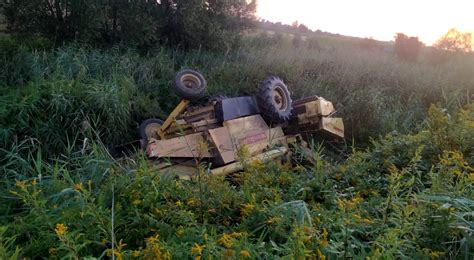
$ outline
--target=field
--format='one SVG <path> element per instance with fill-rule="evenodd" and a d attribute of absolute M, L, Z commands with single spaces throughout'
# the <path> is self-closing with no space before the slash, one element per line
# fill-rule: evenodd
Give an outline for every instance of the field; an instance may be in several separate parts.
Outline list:
<path fill-rule="evenodd" d="M 361 48 L 355 40 L 326 36 L 304 39 L 300 42 L 259 32 L 248 37 L 240 48 L 224 53 L 213 53 L 199 50 L 187 51 L 162 47 L 147 52 L 118 46 L 106 50 L 74 45 L 53 49 L 43 40 L 21 45 L 10 39 L 2 40 L 0 78 L 0 258 L 47 256 L 57 258 L 105 257 L 159 259 L 180 258 L 299 258 L 330 259 L 350 257 L 375 259 L 408 258 L 472 259 L 474 255 L 474 168 L 474 107 L 472 100 L 474 89 L 474 55 L 454 54 L 442 62 L 433 62 L 433 53 L 427 47 L 418 62 L 401 62 L 392 53 Z M 195 181 L 178 181 L 170 173 L 158 172 L 147 164 L 144 154 L 140 152 L 129 158 L 114 161 L 106 149 L 137 138 L 137 127 L 142 120 L 153 117 L 164 118 L 180 100 L 170 91 L 169 84 L 175 72 L 185 67 L 198 69 L 207 77 L 210 95 L 244 95 L 254 93 L 260 81 L 271 75 L 280 76 L 289 86 L 295 98 L 316 94 L 334 102 L 346 126 L 346 146 L 341 154 L 333 154 L 321 144 L 313 144 L 314 156 L 319 160 L 315 166 L 297 159 L 292 164 L 247 164 L 244 171 L 230 178 L 208 176 L 205 165 L 199 163 L 200 177 Z M 247 161 L 244 152 L 240 160 Z"/>

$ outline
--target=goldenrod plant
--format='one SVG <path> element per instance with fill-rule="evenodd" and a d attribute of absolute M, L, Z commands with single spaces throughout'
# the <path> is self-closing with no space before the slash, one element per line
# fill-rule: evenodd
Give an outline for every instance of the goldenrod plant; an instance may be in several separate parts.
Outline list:
<path fill-rule="evenodd" d="M 423 50 L 419 62 L 406 63 L 389 54 L 357 49 L 348 41 L 318 37 L 318 48 L 307 48 L 304 40 L 296 50 L 286 36 L 279 35 L 277 39 L 248 35 L 246 43 L 239 48 L 222 55 L 200 50 L 188 51 L 158 47 L 145 53 L 119 46 L 106 50 L 70 45 L 47 50 L 36 50 L 14 44 L 0 55 L 0 217 L 0 259 L 39 258 L 192 259 L 335 259 L 349 257 L 357 259 L 472 259 L 474 255 L 473 221 L 474 201 L 474 106 L 472 102 L 474 71 L 472 55 L 455 55 L 445 64 L 432 65 L 423 60 Z M 196 67 L 208 77 L 210 94 L 254 93 L 260 80 L 271 74 L 280 75 L 293 90 L 295 98 L 318 94 L 335 102 L 347 128 L 348 148 L 339 156 L 316 142 L 311 146 L 316 163 L 312 164 L 300 159 L 296 150 L 292 159 L 285 162 L 247 162 L 248 154 L 243 148 L 238 155 L 244 166 L 243 171 L 228 177 L 210 175 L 205 160 L 198 159 L 199 178 L 186 181 L 177 179 L 166 170 L 159 170 L 149 164 L 142 150 L 125 158 L 113 159 L 107 148 L 135 139 L 138 122 L 146 118 L 165 118 L 179 99 L 170 92 L 169 81 L 181 67 Z M 264 48 L 252 45 L 259 40 Z"/>

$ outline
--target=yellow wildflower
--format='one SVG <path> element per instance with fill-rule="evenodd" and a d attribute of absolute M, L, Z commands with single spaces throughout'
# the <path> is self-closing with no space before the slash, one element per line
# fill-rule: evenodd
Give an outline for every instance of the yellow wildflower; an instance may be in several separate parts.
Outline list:
<path fill-rule="evenodd" d="M 225 250 L 223 255 L 226 257 L 233 257 L 235 253 L 235 251 L 230 249 L 227 249 Z"/>
<path fill-rule="evenodd" d="M 124 244 L 122 238 L 116 246 L 114 250 L 110 249 L 108 249 L 106 250 L 107 256 L 111 257 L 113 252 L 113 254 L 117 260 L 122 260 L 122 249 L 126 246 L 125 242 Z"/>
<path fill-rule="evenodd" d="M 159 236 L 159 234 L 157 234 L 157 235 L 153 237 L 154 236 L 146 238 L 146 243 L 149 244 L 154 244 Z"/>
<path fill-rule="evenodd" d="M 270 224 L 268 225 L 281 221 L 281 218 L 279 217 L 273 217 L 271 218 L 267 220 L 266 219 L 266 224 Z"/>
<path fill-rule="evenodd" d="M 362 201 L 362 198 L 358 197 L 355 197 L 349 200 L 341 199 L 338 198 L 336 202 L 339 208 L 340 207 L 342 209 L 350 210 Z"/>
<path fill-rule="evenodd" d="M 250 253 L 249 252 L 245 250 L 241 250 L 240 252 L 240 256 L 243 258 L 249 258 L 250 257 Z"/>
<path fill-rule="evenodd" d="M 116 246 L 116 248 L 118 251 L 122 251 L 122 249 L 128 244 L 124 243 L 123 244 L 123 240 L 122 238 Z"/>
<path fill-rule="evenodd" d="M 280 176 L 278 179 L 278 183 L 282 185 L 283 185 L 287 184 L 288 181 L 286 180 L 284 176 Z"/>
<path fill-rule="evenodd" d="M 136 199 L 132 201 L 132 204 L 135 206 L 139 205 L 141 202 L 141 200 L 137 199 Z"/>
<path fill-rule="evenodd" d="M 323 230 L 321 234 L 321 240 L 320 238 L 319 243 L 321 247 L 325 247 L 328 246 L 328 239 L 327 241 L 328 233 L 327 231 L 324 227 Z"/>
<path fill-rule="evenodd" d="M 114 250 L 114 251 L 111 249 L 107 249 L 106 252 L 107 256 L 112 257 L 112 251 L 113 253 L 114 254 L 116 259 L 118 260 L 122 260 L 123 258 L 122 259 L 122 254 L 119 252 Z"/>
<path fill-rule="evenodd" d="M 200 244 L 194 243 L 194 245 L 191 249 L 191 255 L 192 255 L 196 254 L 200 256 L 201 255 L 202 255 L 203 250 L 205 247 L 205 245 L 202 246 L 198 245 Z"/>
<path fill-rule="evenodd" d="M 349 208 L 353 208 L 356 205 L 363 201 L 363 199 L 359 197 L 355 197 L 353 198 L 348 202 L 348 206 Z"/>
<path fill-rule="evenodd" d="M 344 200 L 338 198 L 336 201 L 336 202 L 338 206 L 338 207 L 343 209 L 345 207 L 345 203 Z"/>
<path fill-rule="evenodd" d="M 319 250 L 321 249 L 317 249 L 316 251 L 317 259 L 321 260 L 325 260 L 326 258 L 324 254 Z"/>
<path fill-rule="evenodd" d="M 179 226 L 177 231 L 176 232 L 176 236 L 178 237 L 182 237 L 184 235 L 185 231 L 185 229 L 181 226 Z"/>
<path fill-rule="evenodd" d="M 192 198 L 187 201 L 187 205 L 192 207 L 195 206 L 199 205 L 199 201 L 193 198 Z"/>
<path fill-rule="evenodd" d="M 247 233 L 241 232 L 234 232 L 229 235 L 232 237 L 241 237 L 245 235 Z"/>
<path fill-rule="evenodd" d="M 161 214 L 161 210 L 158 208 L 153 208 L 153 212 L 156 216 L 160 216 Z"/>
<path fill-rule="evenodd" d="M 172 259 L 172 255 L 171 255 L 170 251 L 167 251 L 162 254 L 162 259 L 168 260 Z"/>
<path fill-rule="evenodd" d="M 374 222 L 372 220 L 365 218 L 362 220 L 365 224 L 373 224 Z"/>
<path fill-rule="evenodd" d="M 313 222 L 314 224 L 318 224 L 321 223 L 321 219 L 318 217 L 313 217 Z"/>
<path fill-rule="evenodd" d="M 430 257 L 434 258 L 438 258 L 444 255 L 445 254 L 444 252 L 436 251 L 431 251 L 429 254 Z"/>
<path fill-rule="evenodd" d="M 23 181 L 17 180 L 16 179 L 15 186 L 23 190 L 25 190 L 28 186 L 26 182 L 27 181 Z"/>
<path fill-rule="evenodd" d="M 134 250 L 132 253 L 132 257 L 139 257 L 141 255 L 140 251 Z"/>
<path fill-rule="evenodd" d="M 57 249 L 55 248 L 49 248 L 48 251 L 50 255 L 56 255 L 57 253 Z"/>
<path fill-rule="evenodd" d="M 325 238 L 327 238 L 328 234 L 328 230 L 327 232 L 326 228 L 323 228 L 322 236 Z"/>
<path fill-rule="evenodd" d="M 255 160 L 251 162 L 250 162 L 249 166 L 255 169 L 260 169 L 264 167 L 265 166 L 261 160 L 257 159 L 258 160 Z"/>
<path fill-rule="evenodd" d="M 175 202 L 175 205 L 179 207 L 182 206 L 183 203 L 179 200 Z"/>
<path fill-rule="evenodd" d="M 472 174 L 471 172 L 468 176 L 468 181 L 470 182 L 474 182 L 474 171 Z"/>
<path fill-rule="evenodd" d="M 76 185 L 75 183 L 73 189 L 78 192 L 82 191 L 83 187 L 82 188 L 82 183 L 77 183 Z"/>
<path fill-rule="evenodd" d="M 227 234 L 223 234 L 221 238 L 217 240 L 218 243 L 226 247 L 227 248 L 229 248 L 233 246 L 232 236 L 231 238 L 231 236 Z"/>
<path fill-rule="evenodd" d="M 152 243 L 148 243 L 148 238 L 147 240 L 147 244 L 145 249 L 143 252 L 143 258 L 146 259 L 162 259 L 160 258 L 164 255 L 162 253 L 159 245 L 154 243 L 154 240 Z"/>
<path fill-rule="evenodd" d="M 68 228 L 67 227 L 65 224 L 59 223 L 58 225 L 57 223 L 54 230 L 57 236 L 60 237 L 64 235 L 67 231 Z"/>
<path fill-rule="evenodd" d="M 241 212 L 242 216 L 246 216 L 250 215 L 250 214 L 254 208 L 254 205 L 252 204 L 242 204 L 241 207 Z"/>

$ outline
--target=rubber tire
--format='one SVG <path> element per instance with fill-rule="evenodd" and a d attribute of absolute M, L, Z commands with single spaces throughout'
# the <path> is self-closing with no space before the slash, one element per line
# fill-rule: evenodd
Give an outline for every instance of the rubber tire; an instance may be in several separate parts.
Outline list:
<path fill-rule="evenodd" d="M 292 112 L 292 102 L 291 95 L 285 83 L 278 77 L 272 76 L 263 81 L 260 86 L 257 96 L 256 95 L 258 105 L 262 116 L 267 122 L 272 123 L 283 123 L 289 120 L 291 116 Z M 275 90 L 281 94 L 282 98 L 287 105 L 283 109 L 279 109 L 278 105 L 275 100 L 274 95 Z"/>
<path fill-rule="evenodd" d="M 154 124 L 159 124 L 160 126 L 163 125 L 164 121 L 159 119 L 153 118 L 152 119 L 148 119 L 142 122 L 139 127 L 139 132 L 141 139 L 148 140 L 149 138 L 149 137 L 146 132 L 146 129 L 149 125 Z"/>
<path fill-rule="evenodd" d="M 175 77 L 173 84 L 173 89 L 176 94 L 180 97 L 192 101 L 196 101 L 206 95 L 207 87 L 207 83 L 203 75 L 196 71 L 190 69 L 186 69 L 178 72 Z M 198 85 L 193 88 L 186 86 L 186 80 L 183 79 L 187 76 L 189 81 Z"/>

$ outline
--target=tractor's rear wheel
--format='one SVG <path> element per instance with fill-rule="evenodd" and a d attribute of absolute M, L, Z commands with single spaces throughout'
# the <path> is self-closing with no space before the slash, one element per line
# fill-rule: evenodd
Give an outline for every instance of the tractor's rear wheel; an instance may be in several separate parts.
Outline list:
<path fill-rule="evenodd" d="M 196 71 L 188 69 L 180 71 L 176 74 L 173 86 L 175 93 L 182 98 L 188 100 L 195 101 L 205 96 L 207 88 L 207 83 L 203 75 Z"/>
<path fill-rule="evenodd" d="M 162 120 L 153 118 L 152 119 L 148 119 L 142 122 L 139 127 L 139 131 L 141 139 L 148 140 L 151 138 L 158 139 L 160 138 L 157 132 L 161 130 L 160 129 L 164 122 Z"/>
<path fill-rule="evenodd" d="M 287 86 L 280 78 L 272 76 L 262 82 L 257 95 L 257 101 L 262 117 L 271 123 L 281 123 L 286 122 L 290 118 L 292 110 L 292 101 L 290 93 Z"/>

